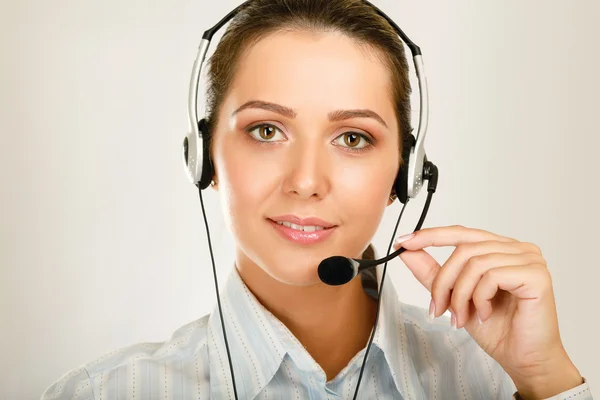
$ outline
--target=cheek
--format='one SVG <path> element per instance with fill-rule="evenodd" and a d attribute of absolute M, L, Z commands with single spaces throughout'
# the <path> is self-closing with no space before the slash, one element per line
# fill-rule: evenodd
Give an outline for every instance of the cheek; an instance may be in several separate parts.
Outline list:
<path fill-rule="evenodd" d="M 345 234 L 348 241 L 360 248 L 367 245 L 377 230 L 387 206 L 397 171 L 397 166 L 394 162 L 394 154 L 390 153 L 388 157 L 381 156 L 380 160 L 391 160 L 384 163 L 374 160 L 366 165 L 360 165 L 350 168 L 346 168 L 345 176 L 352 176 L 354 179 L 339 179 L 337 185 L 342 196 L 337 196 L 337 201 L 341 203 L 339 208 L 345 210 L 347 227 Z"/>
<path fill-rule="evenodd" d="M 260 157 L 258 153 L 246 150 L 245 145 L 226 138 L 223 142 L 215 141 L 214 154 L 215 166 L 219 184 L 219 193 L 225 217 L 230 228 L 234 235 L 238 236 L 240 227 L 252 228 L 253 220 L 257 220 L 256 216 L 260 215 L 266 201 L 276 186 L 276 176 L 270 171 L 275 171 L 268 158 Z"/>
<path fill-rule="evenodd" d="M 344 197 L 351 204 L 347 209 L 352 210 L 352 214 L 357 215 L 367 215 L 377 209 L 381 214 L 386 205 L 392 190 L 398 167 L 398 160 L 395 154 L 392 150 L 385 149 L 385 151 L 380 151 L 359 162 L 353 161 L 338 160 L 337 164 L 339 168 L 333 176 L 333 178 L 340 191 L 348 195 Z"/>

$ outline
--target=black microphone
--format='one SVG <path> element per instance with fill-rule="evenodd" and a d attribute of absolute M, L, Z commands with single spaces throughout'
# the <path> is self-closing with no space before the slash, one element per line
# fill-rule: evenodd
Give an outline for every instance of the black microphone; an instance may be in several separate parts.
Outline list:
<path fill-rule="evenodd" d="M 406 250 L 402 246 L 401 248 L 383 258 L 376 260 L 368 260 L 354 259 L 341 256 L 332 256 L 322 261 L 319 265 L 318 270 L 318 274 L 321 281 L 329 285 L 335 286 L 345 284 L 349 282 L 361 272 L 373 268 L 394 258 Z"/>
<path fill-rule="evenodd" d="M 405 248 L 401 247 L 399 249 L 383 258 L 376 260 L 370 260 L 354 259 L 342 256 L 333 256 L 324 260 L 319 264 L 318 273 L 320 280 L 326 284 L 334 286 L 345 284 L 349 282 L 361 272 L 373 268 L 394 258 L 406 250 Z M 414 231 L 415 232 L 421 229 L 429 208 L 432 197 L 436 190 L 438 178 L 438 168 L 428 160 L 424 167 L 424 179 L 428 179 L 428 188 L 427 186 L 428 195 L 420 218 Z M 401 212 L 399 220 L 402 214 Z"/>

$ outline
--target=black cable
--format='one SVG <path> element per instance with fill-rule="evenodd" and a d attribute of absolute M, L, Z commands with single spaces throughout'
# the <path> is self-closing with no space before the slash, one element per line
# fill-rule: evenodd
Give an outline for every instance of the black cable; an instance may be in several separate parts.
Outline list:
<path fill-rule="evenodd" d="M 365 353 L 353 399 L 356 400 L 367 359 L 377 328 L 380 311 L 380 307 L 382 298 L 382 294 L 387 268 L 387 260 L 384 265 L 380 287 L 380 289 L 378 292 L 378 297 L 375 321 L 374 325 Z M 389 244 L 387 251 L 388 256 L 389 255 L 399 224 L 409 199 L 407 199 L 403 206 L 399 215 L 393 232 L 392 239 Z"/>
<path fill-rule="evenodd" d="M 218 285 L 217 276 L 213 252 L 210 237 L 209 228 L 204 207 L 202 195 L 202 191 L 198 184 L 199 195 L 202 212 L 203 217 L 206 229 L 209 248 L 211 259 L 214 278 L 215 288 L 219 313 L 222 327 L 223 331 L 223 336 L 225 344 L 228 359 L 235 399 L 238 400 L 238 396 L 236 388 L 235 379 L 232 363 L 225 327 L 221 304 Z"/>

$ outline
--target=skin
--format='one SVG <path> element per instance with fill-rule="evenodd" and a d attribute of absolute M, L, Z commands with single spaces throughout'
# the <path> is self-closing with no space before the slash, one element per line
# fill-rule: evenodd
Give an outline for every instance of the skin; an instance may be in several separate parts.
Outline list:
<path fill-rule="evenodd" d="M 542 399 L 558 394 L 583 383 L 583 378 L 568 356 L 560 338 L 557 314 L 551 279 L 545 260 L 539 247 L 532 243 L 524 242 L 485 231 L 461 226 L 447 226 L 419 230 L 410 240 L 395 244 L 395 248 L 403 247 L 408 250 L 399 256 L 415 276 L 432 294 L 430 313 L 431 317 L 438 317 L 448 309 L 452 312 L 451 322 L 455 328 L 464 328 L 483 349 L 503 367 L 513 380 L 521 396 L 526 399 Z M 424 248 L 454 246 L 454 250 L 442 267 Z"/>
<path fill-rule="evenodd" d="M 364 293 L 359 278 L 336 288 L 322 284 L 317 275 L 318 263 L 332 254 L 358 258 L 374 236 L 386 206 L 391 204 L 390 195 L 399 164 L 398 125 L 390 92 L 390 73 L 375 52 L 338 33 L 312 33 L 299 31 L 270 34 L 248 49 L 236 69 L 236 75 L 220 109 L 213 137 L 212 155 L 215 166 L 214 188 L 219 193 L 226 222 L 235 240 L 235 264 L 244 282 L 262 304 L 288 327 L 322 368 L 328 380 L 333 379 L 366 344 L 374 322 L 376 303 Z M 512 377 L 524 398 L 543 398 L 582 384 L 582 379 L 565 352 L 560 340 L 550 278 L 538 247 L 483 231 L 460 227 L 441 227 L 421 230 L 416 237 L 404 244 L 408 250 L 400 256 L 419 281 L 432 292 L 437 317 L 450 307 L 455 311 L 457 326 L 466 328 L 473 337 Z M 308 245 L 297 244 L 281 237 L 267 219 L 286 214 L 320 218 L 335 225 L 334 231 L 324 242 Z M 430 246 L 457 246 L 443 268 L 423 250 Z M 331 121 L 331 113 L 340 110 L 372 110 L 379 118 L 353 115 L 342 120 Z M 477 322 L 476 309 L 481 313 L 482 325 Z M 372 143 L 358 137 L 353 133 L 364 134 Z M 268 124 L 266 130 L 257 124 Z"/>

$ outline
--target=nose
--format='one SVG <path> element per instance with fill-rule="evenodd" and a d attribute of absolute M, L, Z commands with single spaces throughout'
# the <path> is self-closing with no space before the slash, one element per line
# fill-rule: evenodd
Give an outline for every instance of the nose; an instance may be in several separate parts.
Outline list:
<path fill-rule="evenodd" d="M 294 144 L 291 150 L 287 161 L 286 171 L 283 189 L 286 193 L 299 199 L 321 199 L 326 196 L 330 190 L 331 182 L 329 177 L 331 173 L 331 163 L 328 156 L 326 146 L 318 143 L 303 143 L 299 142 Z"/>

